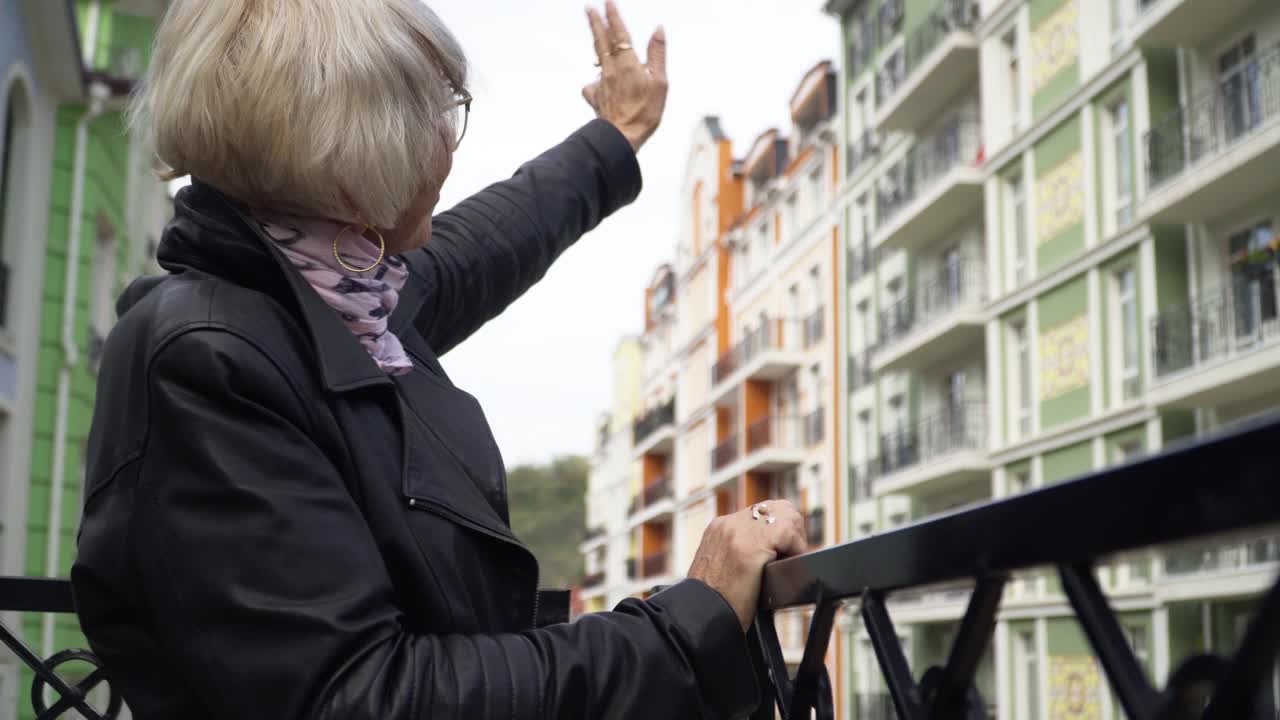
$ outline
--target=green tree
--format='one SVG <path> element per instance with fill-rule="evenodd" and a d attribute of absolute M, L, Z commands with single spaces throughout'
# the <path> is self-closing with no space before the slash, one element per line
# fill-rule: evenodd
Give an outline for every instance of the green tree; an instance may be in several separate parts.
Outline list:
<path fill-rule="evenodd" d="M 581 582 L 583 564 L 578 549 L 585 527 L 585 498 L 589 468 L 587 460 L 579 456 L 562 456 L 545 465 L 522 465 L 508 471 L 509 501 L 512 527 L 517 536 L 529 547 L 538 559 L 540 568 L 540 585 L 545 588 L 566 588 Z"/>

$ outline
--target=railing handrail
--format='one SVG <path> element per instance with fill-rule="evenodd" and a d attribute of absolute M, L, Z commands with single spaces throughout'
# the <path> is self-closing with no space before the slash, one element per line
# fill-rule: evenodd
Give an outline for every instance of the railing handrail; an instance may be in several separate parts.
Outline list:
<path fill-rule="evenodd" d="M 908 152 L 881 180 L 876 193 L 878 227 L 889 225 L 900 211 L 934 186 L 957 167 L 978 165 L 981 145 L 981 122 L 976 118 L 965 115 L 953 115 L 934 133 L 921 139 Z M 899 180 L 892 181 L 895 174 L 900 176 Z"/>
<path fill-rule="evenodd" d="M 937 276 L 918 286 L 915 292 L 907 294 L 880 310 L 880 347 L 884 347 L 957 312 L 967 306 L 976 305 L 985 298 L 985 262 L 961 256 L 954 264 L 956 271 L 954 275 L 950 274 L 948 263 L 939 264 Z"/>
<path fill-rule="evenodd" d="M 1005 584 L 1010 574 L 1040 566 L 1055 567 L 1064 591 L 1127 716 L 1154 718 L 1167 697 L 1190 716 L 1260 717 L 1259 696 L 1276 660 L 1274 637 L 1280 625 L 1280 581 L 1264 593 L 1233 657 L 1221 659 L 1221 672 L 1208 676 L 1185 664 L 1167 674 L 1172 686 L 1163 694 L 1152 685 L 1095 575 L 1096 563 L 1109 556 L 1198 537 L 1280 524 L 1280 483 L 1275 482 L 1274 441 L 1280 434 L 1280 413 L 1242 423 L 1221 434 L 1167 447 L 1163 452 L 1024 493 L 948 513 L 837 546 L 771 563 L 765 567 L 757 620 L 749 637 L 758 675 L 788 717 L 833 717 L 830 683 L 824 683 L 823 663 L 841 603 L 860 597 L 859 612 L 899 715 L 907 717 L 970 716 L 975 673 L 994 633 Z M 976 584 L 943 666 L 926 670 L 932 692 L 922 692 L 905 657 L 885 602 L 894 591 L 966 580 Z M 793 681 L 788 673 L 773 619 L 776 611 L 816 603 L 804 655 Z M 772 717 L 772 707 L 762 707 L 753 718 Z M 1188 693 L 1193 686 L 1209 692 L 1208 712 L 1202 693 Z M 1203 668 L 1203 655 L 1187 661 Z"/>
<path fill-rule="evenodd" d="M 633 421 L 633 444 L 638 445 L 662 427 L 674 424 L 675 420 L 675 398 L 673 397 L 667 401 L 651 409 Z"/>

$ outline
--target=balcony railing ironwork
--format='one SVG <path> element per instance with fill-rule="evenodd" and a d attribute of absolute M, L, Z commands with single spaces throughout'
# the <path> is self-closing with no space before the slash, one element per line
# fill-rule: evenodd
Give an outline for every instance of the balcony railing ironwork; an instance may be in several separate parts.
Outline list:
<path fill-rule="evenodd" d="M 874 481 L 879 477 L 881 464 L 878 459 L 872 459 L 860 465 L 849 467 L 849 496 L 853 502 L 864 502 L 874 499 Z"/>
<path fill-rule="evenodd" d="M 885 475 L 961 450 L 978 450 L 986 448 L 986 406 L 984 402 L 967 400 L 955 404 L 917 423 L 883 435 L 881 439 L 880 455 L 881 473 Z"/>
<path fill-rule="evenodd" d="M 812 547 L 820 546 L 824 544 L 825 540 L 825 512 L 824 508 L 819 507 L 813 509 L 806 514 L 806 522 L 807 542 Z"/>
<path fill-rule="evenodd" d="M 606 576 L 606 571 L 599 571 L 585 576 L 582 582 L 582 587 L 588 589 L 598 587 L 604 583 Z"/>
<path fill-rule="evenodd" d="M 625 562 L 625 569 L 627 578 L 633 580 L 637 578 L 637 559 L 634 557 L 628 557 Z"/>
<path fill-rule="evenodd" d="M 905 158 L 882 178 L 877 197 L 877 215 L 879 226 L 884 227 L 894 220 L 903 209 L 934 186 L 954 168 L 978 162 L 980 143 L 980 125 L 976 120 L 953 116 L 938 132 L 913 146 Z"/>
<path fill-rule="evenodd" d="M 0 641 L 35 675 L 29 697 L 37 720 L 53 720 L 74 711 L 87 720 L 112 720 L 120 715 L 123 703 L 110 678 L 95 655 L 87 650 L 73 649 L 62 650 L 47 659 L 42 659 L 0 620 Z M 71 583 L 65 580 L 0 577 L 0 612 L 18 612 L 75 614 Z M 86 665 L 95 669 L 76 680 L 68 680 L 58 674 L 57 670 L 69 664 L 80 670 Z M 50 691 L 55 699 L 51 705 L 45 697 Z"/>
<path fill-rule="evenodd" d="M 872 130 L 865 130 L 856 137 L 851 138 L 847 150 L 847 166 L 846 173 L 852 176 L 858 168 L 871 161 L 879 154 L 880 148 L 879 136 Z"/>
<path fill-rule="evenodd" d="M 806 447 L 812 447 L 821 443 L 825 438 L 825 408 L 820 407 L 805 415 L 803 420 L 804 434 L 804 442 Z"/>
<path fill-rule="evenodd" d="M 585 529 L 583 537 L 583 542 L 590 542 L 596 539 L 603 537 L 607 534 L 607 528 L 603 525 L 598 525 L 593 527 L 589 527 Z"/>
<path fill-rule="evenodd" d="M 946 0 L 919 23 L 904 41 L 901 64 L 881 80 L 878 76 L 877 104 L 881 107 L 892 98 L 943 42 L 946 38 L 957 31 L 970 30 L 975 26 L 979 17 L 979 6 L 977 0 Z"/>
<path fill-rule="evenodd" d="M 1201 161 L 1254 134 L 1280 117 L 1280 43 L 1266 50 L 1219 81 L 1216 86 L 1154 121 L 1146 136 L 1149 188 L 1155 190 Z"/>
<path fill-rule="evenodd" d="M 1212 543 L 1174 549 L 1166 553 L 1164 559 L 1164 573 L 1169 576 L 1183 576 L 1233 571 L 1280 562 L 1280 535 L 1268 535 L 1250 539 L 1221 543 Z"/>
<path fill-rule="evenodd" d="M 776 318 L 766 318 L 748 331 L 742 339 L 722 356 L 718 360 L 712 367 L 711 380 L 713 386 L 724 381 L 738 369 L 748 364 L 764 351 L 783 349 L 784 322 Z"/>
<path fill-rule="evenodd" d="M 856 245 L 849 248 L 847 252 L 847 280 L 851 283 L 872 272 L 874 268 L 874 255 L 869 246 L 868 242 L 864 239 L 861 245 Z"/>
<path fill-rule="evenodd" d="M 751 453 L 770 446 L 774 444 L 774 431 L 775 417 L 770 415 L 759 418 L 748 425 L 746 433 L 746 453 Z"/>
<path fill-rule="evenodd" d="M 1153 685 L 1094 574 L 1104 558 L 1153 546 L 1280 523 L 1280 483 L 1275 483 L 1275 439 L 1280 433 L 1280 415 L 1245 423 L 1228 432 L 1078 478 L 811 553 L 771 563 L 765 568 L 759 612 L 748 639 L 758 678 L 767 698 L 751 717 L 755 720 L 771 718 L 832 720 L 835 706 L 824 663 L 840 606 L 858 598 L 860 620 L 869 637 L 897 718 L 907 719 L 984 717 L 988 707 L 974 681 L 992 637 L 1009 575 L 1041 565 L 1055 568 L 1063 589 L 1125 715 L 1156 720 L 1272 717 L 1275 712 L 1267 686 L 1274 671 L 1280 627 L 1280 581 L 1263 594 L 1231 657 L 1194 656 L 1168 674 L 1168 687 L 1162 692 Z M 974 587 L 943 663 L 913 674 L 887 609 L 887 600 L 901 591 L 968 580 Z M 814 604 L 807 642 L 798 669 L 790 674 L 780 641 L 774 614 Z M 867 703 L 867 713 L 881 712 L 874 700 Z M 1215 478 L 1206 490 L 1205 477 Z"/>
<path fill-rule="evenodd" d="M 1261 348 L 1280 337 L 1280 295 L 1276 276 L 1280 268 L 1274 259 L 1249 274 L 1203 294 L 1191 302 L 1170 306 L 1161 311 L 1151 322 L 1154 369 L 1157 376 L 1165 376 L 1208 362 Z"/>
<path fill-rule="evenodd" d="M 938 270 L 937 276 L 917 289 L 915 293 L 904 297 L 881 311 L 880 328 L 881 333 L 880 348 L 890 346 L 913 333 L 947 317 L 964 307 L 975 305 L 983 298 L 985 287 L 984 264 L 963 257 L 942 263 Z"/>
<path fill-rule="evenodd" d="M 873 375 L 870 349 L 852 354 L 848 359 L 848 380 L 851 391 L 869 384 L 874 380 Z"/>
<path fill-rule="evenodd" d="M 673 398 L 667 402 L 652 409 L 642 416 L 636 419 L 633 425 L 633 444 L 637 446 L 660 429 L 675 424 L 675 400 Z"/>
<path fill-rule="evenodd" d="M 737 434 L 733 434 L 715 446 L 712 451 L 712 470 L 718 470 L 722 469 L 737 459 L 739 455 L 739 440 Z"/>
<path fill-rule="evenodd" d="M 823 340 L 825 331 L 825 308 L 820 306 L 803 320 L 803 348 L 807 350 Z"/>
<path fill-rule="evenodd" d="M 665 499 L 672 497 L 672 489 L 671 480 L 669 475 L 663 475 L 652 482 L 643 489 L 642 498 L 643 506 L 647 508 Z"/>
<path fill-rule="evenodd" d="M 669 551 L 661 551 L 644 556 L 642 564 L 642 577 L 647 578 L 667 574 L 669 571 Z"/>

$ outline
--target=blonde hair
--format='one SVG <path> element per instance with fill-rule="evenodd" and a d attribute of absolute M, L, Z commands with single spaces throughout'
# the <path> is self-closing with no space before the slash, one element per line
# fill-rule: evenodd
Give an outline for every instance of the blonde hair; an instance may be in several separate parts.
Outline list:
<path fill-rule="evenodd" d="M 151 142 L 169 177 L 193 176 L 246 203 L 347 220 L 359 219 L 380 227 L 393 227 L 422 190 L 441 179 L 430 177 L 442 153 L 451 151 L 456 93 L 465 90 L 467 69 L 464 54 L 452 34 L 421 0 L 174 0 L 159 28 L 150 70 L 131 108 L 131 126 Z"/>

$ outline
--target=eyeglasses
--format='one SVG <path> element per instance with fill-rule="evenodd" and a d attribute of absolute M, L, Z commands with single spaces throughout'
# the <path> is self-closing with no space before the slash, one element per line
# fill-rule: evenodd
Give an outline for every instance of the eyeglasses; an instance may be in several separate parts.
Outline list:
<path fill-rule="evenodd" d="M 473 97 L 467 91 L 457 91 L 455 100 L 451 111 L 453 115 L 453 125 L 456 135 L 453 149 L 456 150 L 460 145 L 467 131 Z"/>

